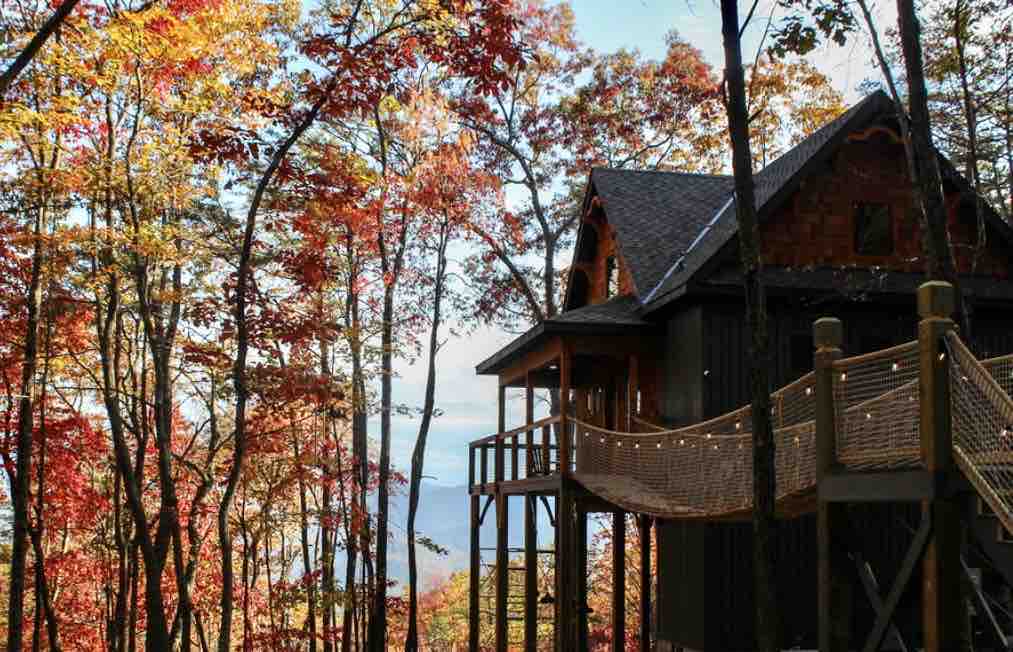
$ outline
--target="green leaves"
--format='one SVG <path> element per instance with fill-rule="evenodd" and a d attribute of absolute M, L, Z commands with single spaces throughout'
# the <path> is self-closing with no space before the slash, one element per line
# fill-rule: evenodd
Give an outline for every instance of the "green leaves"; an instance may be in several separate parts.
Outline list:
<path fill-rule="evenodd" d="M 822 39 L 828 39 L 839 45 L 845 45 L 849 34 L 857 28 L 857 20 L 849 5 L 841 0 L 778 0 L 779 8 L 788 10 L 788 15 L 774 33 L 773 45 L 768 48 L 768 52 L 774 57 L 783 58 L 790 54 L 806 55 L 819 45 Z"/>

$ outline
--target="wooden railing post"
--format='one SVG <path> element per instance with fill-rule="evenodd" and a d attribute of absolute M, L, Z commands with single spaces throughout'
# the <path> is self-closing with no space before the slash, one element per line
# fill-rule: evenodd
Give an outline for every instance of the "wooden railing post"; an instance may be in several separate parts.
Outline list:
<path fill-rule="evenodd" d="M 503 435 L 505 428 L 505 386 L 500 385 L 498 396 L 498 432 L 496 438 L 496 458 L 495 465 L 496 487 L 495 493 L 497 530 L 496 545 L 496 593 L 495 630 L 496 652 L 507 652 L 508 644 L 508 630 L 509 568 L 508 537 L 509 520 L 508 513 L 508 496 L 503 492 L 502 483 L 505 478 L 505 439 Z"/>
<path fill-rule="evenodd" d="M 817 508 L 818 564 L 818 623 L 820 652 L 848 652 L 849 647 L 852 595 L 847 553 L 842 541 L 846 516 L 844 504 L 827 502 L 820 495 Z M 833 363 L 842 357 L 843 325 L 837 318 L 823 318 L 815 321 L 813 328 L 815 351 L 814 357 L 815 395 L 816 478 L 818 485 L 832 472 L 837 463 L 836 452 L 836 435 Z"/>
<path fill-rule="evenodd" d="M 532 478 L 532 472 L 534 453 L 534 429 L 531 427 L 534 422 L 534 391 L 532 379 L 530 373 L 525 375 L 525 417 L 528 428 L 526 431 L 525 442 L 525 477 Z"/>
<path fill-rule="evenodd" d="M 502 436 L 506 429 L 505 424 L 505 393 L 506 387 L 502 385 L 498 389 L 498 423 L 497 436 L 495 442 L 495 480 L 498 484 L 505 479 L 505 442 Z"/>
<path fill-rule="evenodd" d="M 922 597 L 923 603 L 924 650 L 930 652 L 959 649 L 961 636 L 961 619 L 967 617 L 961 596 L 960 517 L 956 501 L 944 492 L 952 469 L 952 433 L 948 354 L 944 342 L 945 334 L 954 329 L 955 291 L 949 283 L 932 281 L 922 285 L 918 291 L 920 378 L 920 432 L 922 461 L 926 470 L 937 479 L 933 499 L 922 501 L 922 519 L 931 519 L 932 529 L 924 552 Z"/>

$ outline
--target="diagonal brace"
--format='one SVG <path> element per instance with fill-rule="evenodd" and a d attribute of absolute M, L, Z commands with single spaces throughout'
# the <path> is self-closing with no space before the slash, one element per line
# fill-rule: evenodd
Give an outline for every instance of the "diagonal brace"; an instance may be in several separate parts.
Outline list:
<path fill-rule="evenodd" d="M 921 524 L 906 554 L 899 572 L 894 581 L 886 600 L 878 614 L 875 624 L 863 647 L 863 652 L 877 652 L 882 643 L 904 590 L 910 580 L 916 566 L 922 558 L 932 532 L 932 522 L 931 511 L 923 514 Z"/>
<path fill-rule="evenodd" d="M 484 522 L 485 517 L 493 501 L 494 497 L 491 495 L 487 496 L 486 502 L 482 509 L 477 523 L 481 526 Z"/>
<path fill-rule="evenodd" d="M 879 586 L 871 567 L 869 563 L 864 559 L 860 553 L 851 555 L 856 564 L 858 574 L 868 599 L 877 617 L 882 613 L 884 607 L 882 599 L 879 593 Z M 902 652 L 908 652 L 908 648 L 898 628 L 891 617 L 889 621 L 888 635 L 893 638 Z"/>

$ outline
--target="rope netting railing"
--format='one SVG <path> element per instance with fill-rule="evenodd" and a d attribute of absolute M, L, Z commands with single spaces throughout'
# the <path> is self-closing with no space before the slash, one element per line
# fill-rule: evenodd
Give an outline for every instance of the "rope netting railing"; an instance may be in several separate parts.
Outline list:
<path fill-rule="evenodd" d="M 751 409 L 747 406 L 703 423 L 668 430 L 640 419 L 634 420 L 643 433 L 617 432 L 578 420 L 579 478 L 590 490 L 627 509 L 663 517 L 694 516 L 715 517 L 751 509 L 753 495 Z M 914 468 L 920 464 L 918 342 L 912 342 L 866 355 L 839 360 L 832 365 L 838 460 L 849 470 Z M 811 373 L 770 395 L 775 442 L 776 497 L 778 501 L 810 491 L 815 485 L 815 375 Z"/>
<path fill-rule="evenodd" d="M 868 354 L 839 360 L 833 363 L 833 383 L 836 435 L 836 459 L 849 470 L 882 470 L 917 467 L 920 463 L 919 405 L 919 344 L 915 341 Z"/>
<path fill-rule="evenodd" d="M 639 419 L 637 424 L 652 432 L 637 433 L 617 432 L 578 420 L 579 478 L 590 490 L 627 509 L 661 517 L 712 516 L 748 510 L 752 501 L 752 461 L 751 408 L 744 407 L 711 420 L 676 429 L 664 429 Z M 781 499 L 810 489 L 815 481 L 814 374 L 810 373 L 771 395 L 771 410 L 776 444 L 777 498 Z"/>
<path fill-rule="evenodd" d="M 979 362 L 963 343 L 956 333 L 950 332 L 944 340 L 952 362 L 949 366 L 952 428 L 955 460 L 971 483 L 1009 531 L 1013 531 L 1013 401 L 1010 397 L 1010 391 L 1013 387 L 1013 355 Z"/>

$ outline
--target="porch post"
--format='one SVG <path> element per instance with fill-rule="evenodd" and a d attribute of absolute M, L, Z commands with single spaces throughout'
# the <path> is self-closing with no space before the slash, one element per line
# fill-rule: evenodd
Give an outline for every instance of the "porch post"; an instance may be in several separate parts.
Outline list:
<path fill-rule="evenodd" d="M 500 384 L 498 394 L 498 435 L 496 441 L 495 475 L 496 481 L 496 521 L 497 527 L 496 550 L 496 607 L 495 618 L 496 648 L 497 652 L 507 652 L 508 644 L 507 612 L 509 592 L 509 570 L 508 535 L 509 522 L 508 515 L 508 496 L 503 493 L 502 486 L 504 479 L 505 443 L 501 435 L 505 430 L 505 386 Z"/>
<path fill-rule="evenodd" d="M 470 513 L 471 529 L 470 538 L 469 613 L 469 641 L 468 648 L 469 652 L 479 652 L 479 634 L 480 620 L 479 616 L 480 584 L 480 495 L 471 495 L 470 500 Z"/>
<path fill-rule="evenodd" d="M 583 441 L 587 436 L 587 432 L 580 426 L 574 423 L 574 428 L 576 444 L 576 449 L 575 453 L 576 459 L 575 466 L 576 470 L 584 472 L 591 472 L 588 466 L 588 461 L 586 455 L 586 448 Z M 591 421 L 587 405 L 588 399 L 588 390 L 585 388 L 579 388 L 574 390 L 574 397 L 575 403 L 574 410 L 577 420 L 587 422 Z"/>
<path fill-rule="evenodd" d="M 560 422 L 558 442 L 559 450 L 559 464 L 561 473 L 567 476 L 570 472 L 571 453 L 570 430 L 570 401 L 572 353 L 569 347 L 564 341 L 561 346 L 560 363 L 560 398 L 559 402 L 560 412 Z"/>
<path fill-rule="evenodd" d="M 537 584 L 537 567 L 538 563 L 537 546 L 537 496 L 526 493 L 523 497 L 525 513 L 525 535 L 524 539 L 525 559 L 524 646 L 525 652 L 535 652 L 537 648 L 538 585 Z"/>
<path fill-rule="evenodd" d="M 524 640 L 525 652 L 535 652 L 537 644 L 538 589 L 537 584 L 537 497 L 531 494 L 525 494 L 523 498 L 525 511 L 524 558 L 525 575 L 524 608 Z M 525 377 L 525 415 L 526 423 L 529 427 L 526 433 L 526 476 L 530 478 L 534 454 L 534 433 L 530 426 L 534 420 L 534 393 L 531 375 L 527 373 Z"/>
<path fill-rule="evenodd" d="M 953 472 L 949 374 L 950 363 L 942 338 L 955 327 L 951 318 L 955 309 L 955 291 L 949 283 L 933 281 L 923 284 L 918 291 L 920 371 L 920 418 L 921 454 L 924 468 L 942 482 Z M 956 501 L 941 492 L 936 492 L 934 499 L 922 501 L 922 519 L 931 519 L 932 528 L 923 557 L 923 584 L 922 588 L 924 642 L 925 652 L 940 652 L 960 648 L 961 618 L 967 618 L 961 592 L 960 519 Z"/>
<path fill-rule="evenodd" d="M 575 577 L 575 525 L 576 509 L 573 490 L 570 484 L 571 469 L 570 422 L 570 399 L 572 352 L 566 341 L 561 341 L 560 366 L 560 418 L 558 439 L 559 467 L 560 482 L 556 521 L 557 527 L 556 590 L 557 614 L 557 633 L 560 652 L 570 652 L 576 648 L 576 622 L 574 617 L 577 605 Z"/>
<path fill-rule="evenodd" d="M 613 513 L 612 578 L 613 582 L 612 609 L 612 627 L 613 631 L 612 646 L 612 652 L 625 652 L 626 589 L 625 574 L 626 514 L 622 511 L 617 511 Z"/>
<path fill-rule="evenodd" d="M 567 475 L 561 475 L 556 512 L 555 607 L 555 632 L 557 652 L 573 652 L 576 648 L 576 623 L 575 618 L 576 596 L 574 579 L 575 561 L 575 520 L 576 512 L 573 491 L 567 486 L 569 482 Z"/>
<path fill-rule="evenodd" d="M 639 361 L 638 356 L 634 354 L 629 356 L 628 371 L 628 387 L 627 391 L 628 411 L 627 431 L 632 432 L 636 432 L 636 417 L 638 417 L 639 371 Z"/>
<path fill-rule="evenodd" d="M 638 521 L 641 559 L 640 572 L 640 652 L 650 652 L 651 598 L 651 586 L 652 582 L 651 567 L 651 517 L 645 514 L 641 514 Z"/>
<path fill-rule="evenodd" d="M 525 435 L 525 477 L 532 478 L 532 472 L 534 452 L 534 432 L 530 425 L 534 422 L 534 391 L 533 384 L 530 372 L 525 374 L 525 417 L 527 428 Z"/>
<path fill-rule="evenodd" d="M 818 623 L 820 652 L 849 652 L 849 643 L 852 599 L 847 554 L 842 548 L 842 529 L 846 521 L 845 504 L 825 501 L 822 496 L 818 499 L 817 514 L 818 560 Z M 836 464 L 836 438 L 833 363 L 842 357 L 843 325 L 836 318 L 823 318 L 815 321 L 813 331 L 816 349 L 814 357 L 815 377 L 816 479 L 819 484 L 831 473 Z"/>

